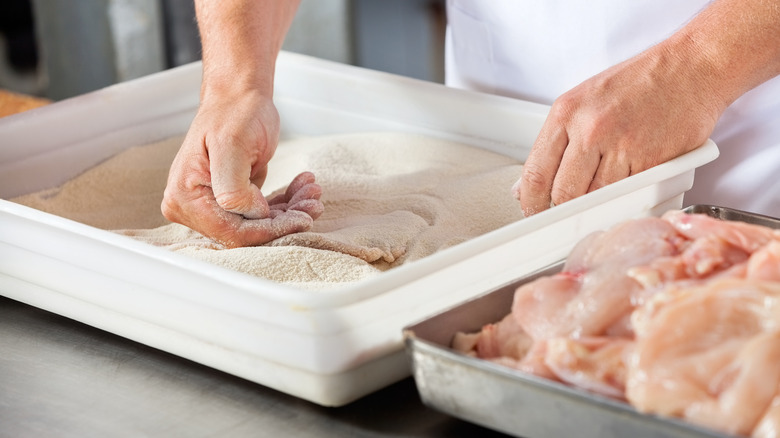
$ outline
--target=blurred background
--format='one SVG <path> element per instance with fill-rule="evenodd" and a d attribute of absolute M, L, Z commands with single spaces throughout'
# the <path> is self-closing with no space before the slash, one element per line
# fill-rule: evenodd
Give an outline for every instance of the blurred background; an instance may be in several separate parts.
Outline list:
<path fill-rule="evenodd" d="M 195 61 L 200 60 L 200 45 L 192 0 L 0 0 L 0 89 L 58 100 Z M 303 0 L 282 49 L 340 62 L 436 82 L 444 82 L 443 49 L 446 18 L 444 0 Z"/>

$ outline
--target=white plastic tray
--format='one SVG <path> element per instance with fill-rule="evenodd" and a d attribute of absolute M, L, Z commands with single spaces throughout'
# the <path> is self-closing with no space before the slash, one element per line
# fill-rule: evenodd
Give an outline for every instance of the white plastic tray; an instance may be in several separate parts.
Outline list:
<path fill-rule="evenodd" d="M 682 194 L 692 186 L 694 169 L 717 157 L 717 148 L 710 140 L 699 149 L 616 184 L 358 284 L 325 293 L 303 291 L 236 272 L 0 199 L 0 294 L 22 301 L 328 407 L 344 404 L 409 375 L 409 366 L 403 350 L 401 329 L 409 323 L 565 257 L 573 244 L 587 234 L 628 218 L 655 214 L 681 206 Z M 283 135 L 312 135 L 387 130 L 415 132 L 454 140 L 524 159 L 549 108 L 544 106 L 500 97 L 450 89 L 443 86 L 283 52 L 277 64 L 276 98 L 283 122 Z M 61 184 L 86 169 L 128 147 L 152 142 L 185 133 L 197 107 L 201 65 L 194 63 L 0 120 L 0 197 L 7 198 Z"/>

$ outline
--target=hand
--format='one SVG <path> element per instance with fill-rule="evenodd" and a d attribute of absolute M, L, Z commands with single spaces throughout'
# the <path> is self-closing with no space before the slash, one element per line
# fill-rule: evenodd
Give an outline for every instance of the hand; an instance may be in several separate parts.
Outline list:
<path fill-rule="evenodd" d="M 199 110 L 171 167 L 161 209 L 166 219 L 185 225 L 230 248 L 263 244 L 281 236 L 310 229 L 314 220 L 322 213 L 321 188 L 315 183 L 313 174 L 306 172 L 295 178 L 285 192 L 268 202 L 260 191 L 266 176 L 268 163 L 275 151 L 279 135 L 279 115 L 271 99 L 247 91 L 237 96 L 214 94 L 202 100 Z"/>
<path fill-rule="evenodd" d="M 708 87 L 703 77 L 687 68 L 684 57 L 657 46 L 637 56 L 600 73 L 559 97 L 554 103 L 524 166 L 521 178 L 512 189 L 527 216 L 546 210 L 552 204 L 560 204 L 674 158 L 703 144 L 711 133 L 724 107 L 708 96 Z"/>

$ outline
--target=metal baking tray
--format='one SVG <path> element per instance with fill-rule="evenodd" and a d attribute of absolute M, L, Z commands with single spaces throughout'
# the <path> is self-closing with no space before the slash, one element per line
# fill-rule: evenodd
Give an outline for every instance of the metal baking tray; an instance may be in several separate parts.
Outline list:
<path fill-rule="evenodd" d="M 423 403 L 450 415 L 508 434 L 530 438 L 555 436 L 648 438 L 653 437 L 725 437 L 729 436 L 682 420 L 640 413 L 627 403 L 542 378 L 487 361 L 460 353 L 450 348 L 452 337 L 458 332 L 476 332 L 485 324 L 497 322 L 510 312 L 514 292 L 519 286 L 542 276 L 554 274 L 562 268 L 563 260 L 504 285 L 404 329 L 406 350 L 411 359 L 413 375 Z M 734 220 L 780 228 L 780 219 L 712 205 L 695 205 L 683 209 L 687 212 L 705 214 L 719 219 Z"/>

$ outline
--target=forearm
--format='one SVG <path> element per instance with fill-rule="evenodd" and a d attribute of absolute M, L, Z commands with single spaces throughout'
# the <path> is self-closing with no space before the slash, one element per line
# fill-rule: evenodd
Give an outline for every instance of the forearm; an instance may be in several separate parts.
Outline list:
<path fill-rule="evenodd" d="M 213 93 L 221 93 L 226 90 L 239 91 L 256 91 L 268 97 L 272 97 L 275 63 L 286 33 L 291 23 L 300 0 L 195 0 L 196 11 L 203 49 L 203 78 L 202 97 L 207 98 Z"/>
<path fill-rule="evenodd" d="M 747 91 L 780 74 L 780 3 L 776 0 L 716 0 L 684 27 L 660 46 L 677 57 L 676 62 L 690 71 L 689 79 L 701 82 L 690 86 L 697 86 L 712 97 L 709 101 L 716 111 L 720 112 Z"/>

